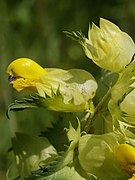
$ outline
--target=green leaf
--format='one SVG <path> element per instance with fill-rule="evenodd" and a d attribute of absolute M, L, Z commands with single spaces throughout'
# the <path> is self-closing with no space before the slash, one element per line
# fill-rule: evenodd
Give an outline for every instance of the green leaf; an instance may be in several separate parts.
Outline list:
<path fill-rule="evenodd" d="M 69 140 L 68 141 L 67 133 L 65 129 L 69 126 L 69 120 L 71 124 L 72 123 L 75 128 L 77 125 L 76 118 L 74 114 L 72 113 L 60 113 L 60 116 L 59 114 L 58 118 L 55 123 L 51 124 L 54 126 L 52 127 L 47 129 L 47 131 L 43 132 L 41 132 L 41 136 L 46 137 L 47 137 L 50 143 L 56 148 L 58 152 L 63 151 L 66 149 L 67 151 L 67 147 L 64 145 L 68 144 Z"/>
<path fill-rule="evenodd" d="M 30 97 L 32 98 L 24 98 L 21 100 L 15 100 L 13 104 L 12 102 L 8 107 L 7 112 L 6 114 L 9 119 L 10 117 L 10 111 L 19 111 L 27 109 L 36 108 L 39 106 L 38 102 L 38 98 L 33 96 Z"/>

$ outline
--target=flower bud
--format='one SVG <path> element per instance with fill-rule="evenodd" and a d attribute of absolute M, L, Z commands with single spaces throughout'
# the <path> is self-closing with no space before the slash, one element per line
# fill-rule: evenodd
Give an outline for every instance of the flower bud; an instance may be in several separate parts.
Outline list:
<path fill-rule="evenodd" d="M 92 27 L 93 28 L 89 28 L 88 37 L 88 39 L 84 37 L 84 42 L 81 43 L 84 49 L 86 55 L 96 64 L 100 67 L 114 72 L 118 72 L 122 71 L 125 67 L 125 66 L 129 64 L 135 52 L 135 45 L 133 41 L 130 36 L 126 33 L 121 31 L 118 26 L 117 26 L 111 22 L 102 18 L 100 20 L 100 28 L 95 25 L 93 22 Z"/>

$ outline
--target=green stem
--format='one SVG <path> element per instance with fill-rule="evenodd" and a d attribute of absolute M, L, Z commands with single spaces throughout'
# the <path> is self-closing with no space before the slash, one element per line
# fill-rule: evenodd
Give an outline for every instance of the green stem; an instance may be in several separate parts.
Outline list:
<path fill-rule="evenodd" d="M 103 110 L 105 107 L 106 109 L 111 96 L 111 88 L 110 88 L 105 95 L 101 100 L 96 107 L 94 111 L 95 112 L 91 114 L 88 118 L 84 126 L 84 129 L 83 129 L 86 133 L 90 133 L 93 126 L 93 124 L 99 112 L 100 114 L 102 109 Z"/>

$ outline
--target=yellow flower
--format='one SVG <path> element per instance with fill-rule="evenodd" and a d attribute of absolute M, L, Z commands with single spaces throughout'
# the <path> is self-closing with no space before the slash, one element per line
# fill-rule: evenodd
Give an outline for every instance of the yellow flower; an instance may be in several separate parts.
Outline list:
<path fill-rule="evenodd" d="M 82 45 L 86 54 L 89 58 L 93 60 L 93 62 L 102 68 L 104 68 L 114 72 L 119 72 L 125 68 L 125 66 L 129 64 L 135 52 L 135 45 L 133 41 L 130 36 L 126 33 L 120 30 L 118 26 L 117 26 L 111 22 L 102 18 L 100 18 L 100 28 L 95 25 L 93 22 L 92 27 L 93 28 L 89 28 L 88 36 L 88 40 L 87 38 L 83 38 L 84 41 L 80 42 Z"/>
<path fill-rule="evenodd" d="M 87 111 L 90 107 L 90 103 L 95 94 L 97 88 L 97 84 L 95 80 L 91 74 L 84 70 L 78 69 L 72 69 L 68 70 L 68 71 L 56 68 L 43 68 L 32 60 L 27 58 L 21 58 L 14 61 L 9 65 L 7 69 L 7 73 L 10 75 L 9 78 L 10 84 L 12 84 L 14 88 L 18 91 L 20 91 L 27 88 L 28 89 L 32 90 L 39 94 L 40 97 L 43 97 L 44 102 L 41 102 L 46 106 L 50 108 L 48 109 L 59 111 Z"/>
<path fill-rule="evenodd" d="M 121 145 L 117 145 L 115 149 L 114 154 L 118 163 L 120 164 L 123 169 L 131 175 L 133 175 L 134 172 L 135 174 L 135 148 L 132 146 L 128 144 L 119 144 Z"/>

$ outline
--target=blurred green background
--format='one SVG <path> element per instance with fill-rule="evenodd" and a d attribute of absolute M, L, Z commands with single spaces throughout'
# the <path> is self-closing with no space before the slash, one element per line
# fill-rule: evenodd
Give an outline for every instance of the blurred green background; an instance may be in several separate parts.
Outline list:
<path fill-rule="evenodd" d="M 100 69 L 95 66 L 90 60 L 86 58 L 82 49 L 78 44 L 65 36 L 63 31 L 74 31 L 81 30 L 87 37 L 87 33 L 89 22 L 94 22 L 98 24 L 100 16 L 107 19 L 117 24 L 123 31 L 125 31 L 135 40 L 135 0 L 85 0 L 79 1 L 65 0 L 1 0 L 0 3 L 0 178 L 1 180 L 5 179 L 6 172 L 11 162 L 12 158 L 8 150 L 11 146 L 11 138 L 16 131 L 38 134 L 41 130 L 45 130 L 47 127 L 51 127 L 50 121 L 55 121 L 56 113 L 47 111 L 42 109 L 32 110 L 21 112 L 11 113 L 11 119 L 7 120 L 6 113 L 8 105 L 25 94 L 24 92 L 19 94 L 8 85 L 8 76 L 6 73 L 6 69 L 9 63 L 13 60 L 20 57 L 28 57 L 35 60 L 44 67 L 57 67 L 65 69 L 74 68 L 81 68 L 87 70 L 93 74 L 97 80 L 100 75 Z"/>

